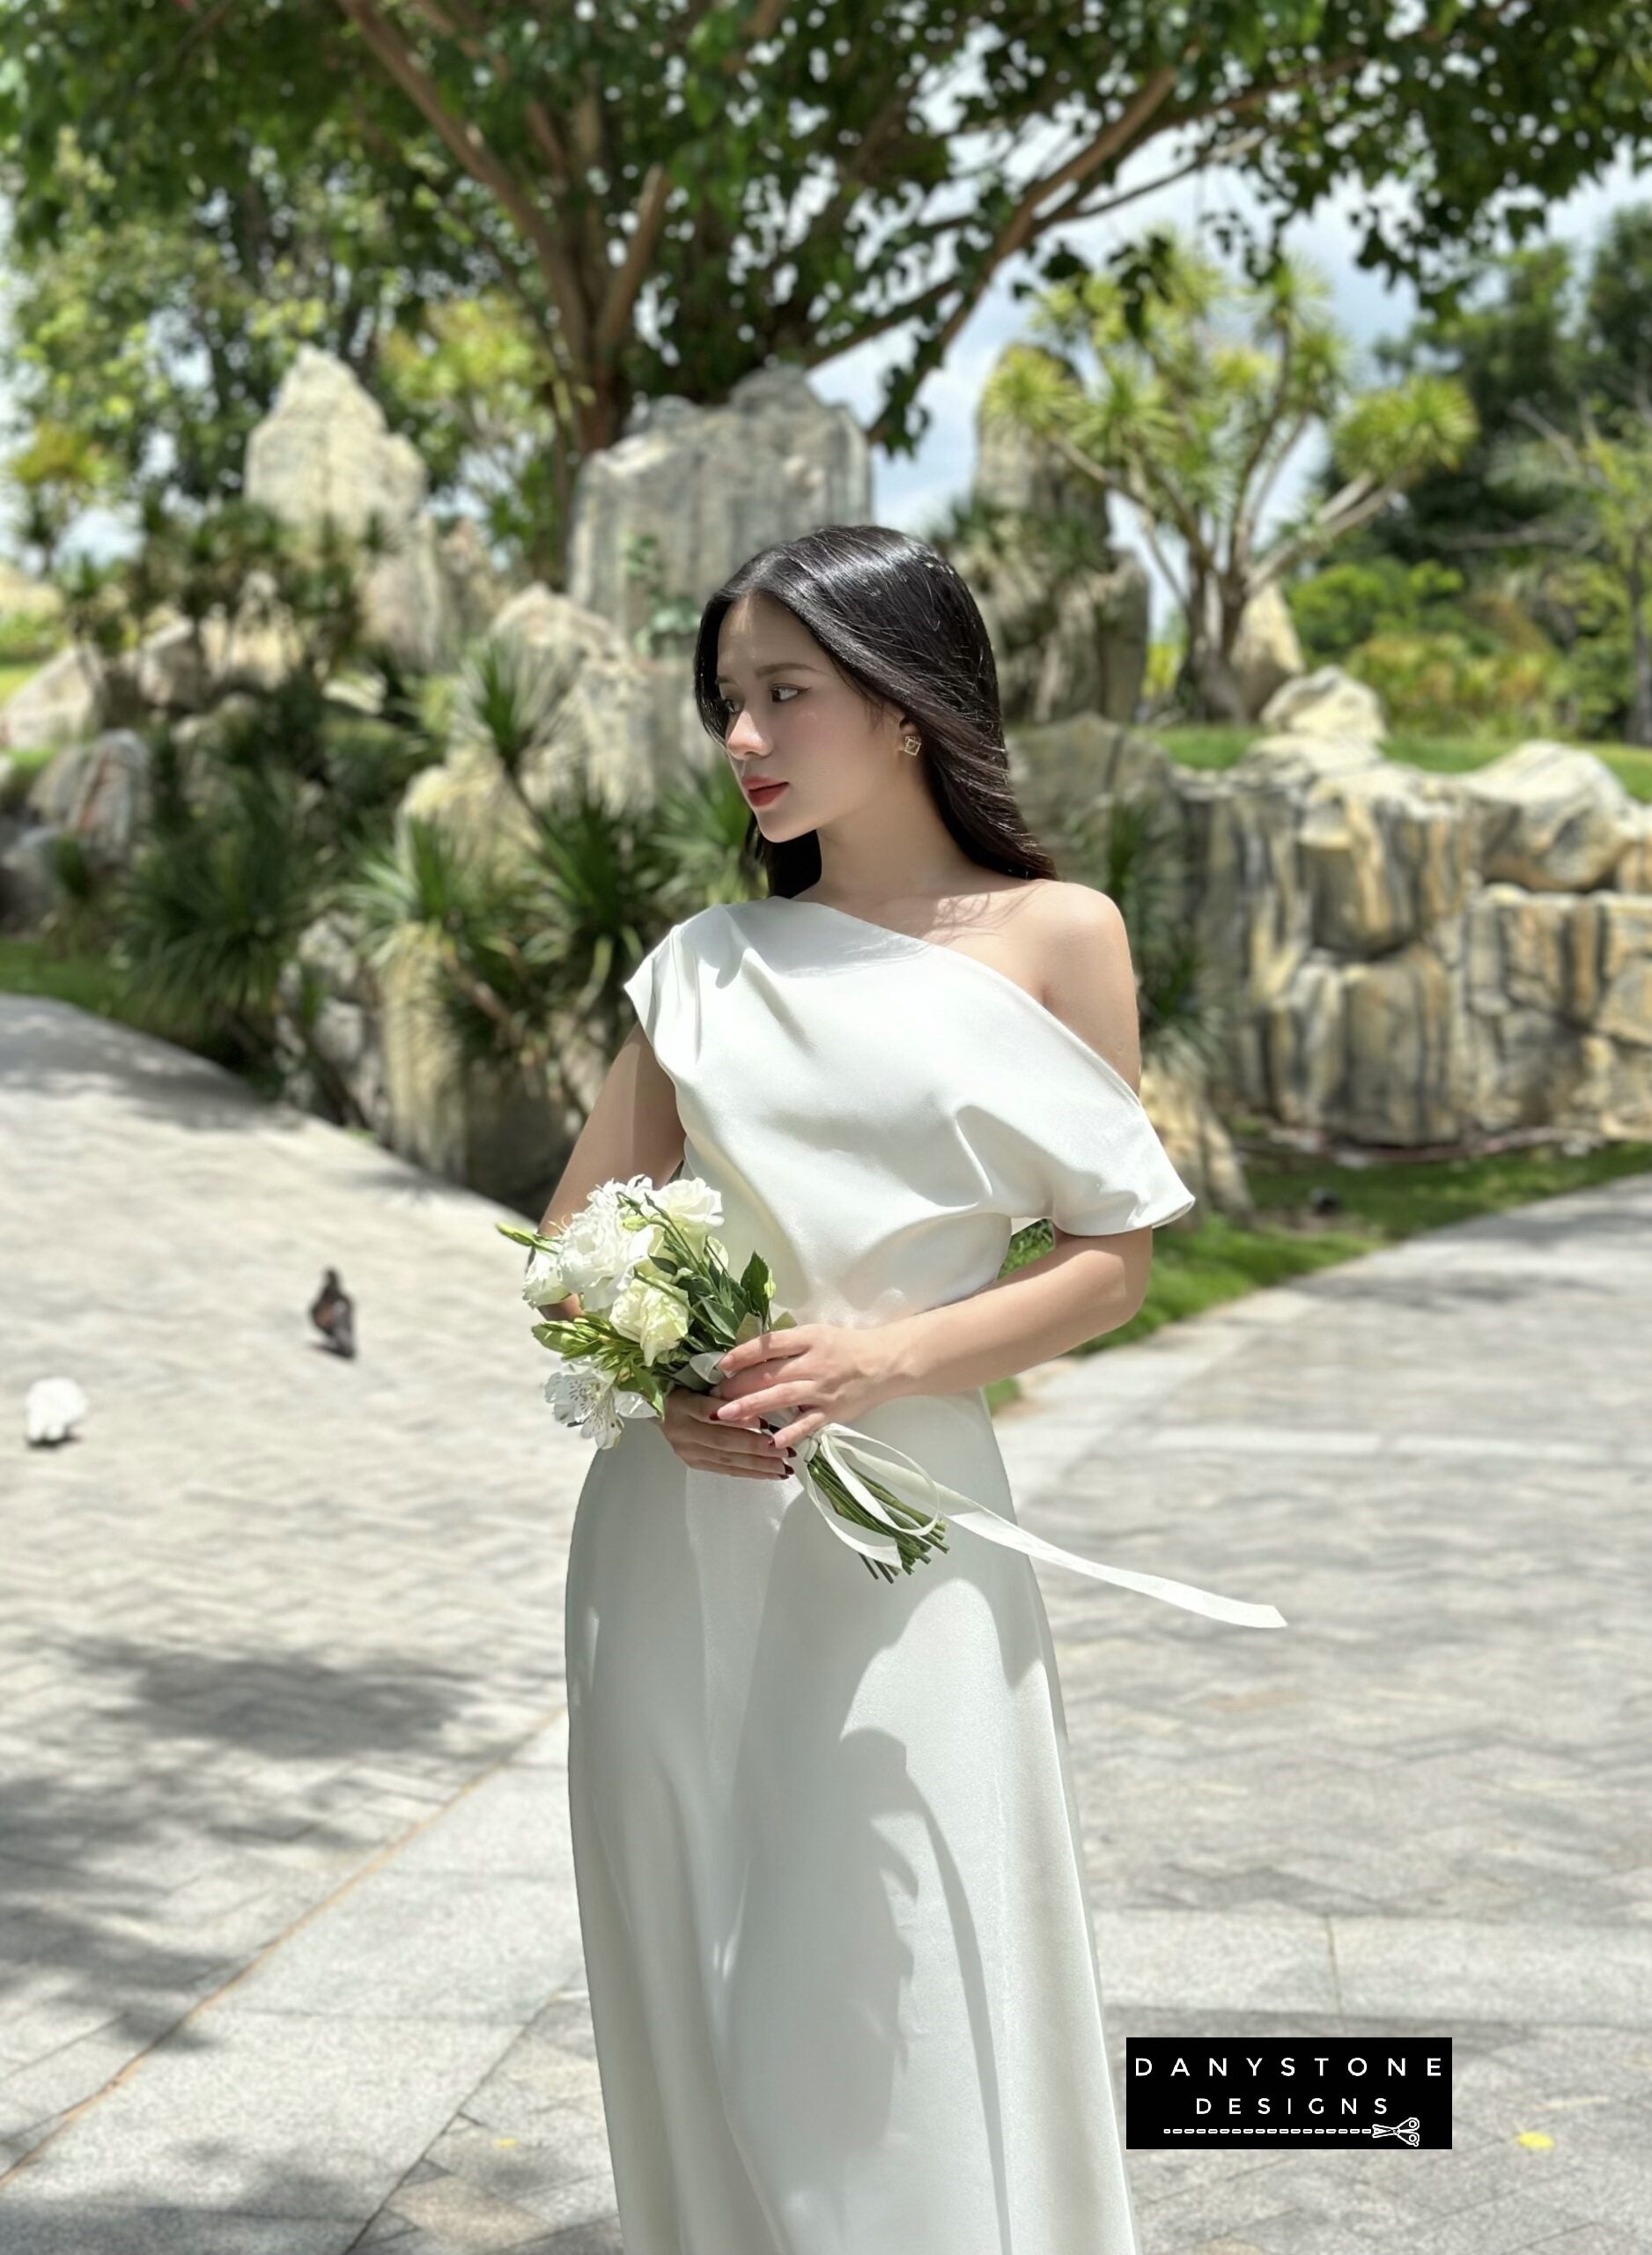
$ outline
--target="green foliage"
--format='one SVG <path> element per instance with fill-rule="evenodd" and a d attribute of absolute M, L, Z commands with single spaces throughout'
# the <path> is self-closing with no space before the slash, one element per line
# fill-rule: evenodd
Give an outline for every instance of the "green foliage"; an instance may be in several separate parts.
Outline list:
<path fill-rule="evenodd" d="M 1465 582 L 1461 571 L 1430 560 L 1410 566 L 1397 557 L 1379 552 L 1329 564 L 1289 585 L 1285 593 L 1305 657 L 1312 666 L 1350 662 L 1354 652 L 1374 634 L 1414 632 L 1454 625 Z"/>
<path fill-rule="evenodd" d="M 1545 522 L 1565 499 L 1566 479 L 1549 475 L 1560 465 L 1532 450 L 1533 437 L 1548 429 L 1578 440 L 1586 415 L 1609 431 L 1652 410 L 1652 205 L 1642 203 L 1612 212 L 1584 262 L 1569 244 L 1557 241 L 1508 252 L 1486 265 L 1471 291 L 1422 314 L 1403 337 L 1378 347 L 1380 359 L 1393 371 L 1447 373 L 1465 387 L 1474 403 L 1480 434 L 1458 463 L 1422 477 L 1408 493 L 1405 507 L 1383 519 L 1375 536 L 1401 558 L 1458 557 L 1482 574 L 1545 537 Z M 1510 457 L 1523 458 L 1522 476 L 1510 475 Z"/>
<path fill-rule="evenodd" d="M 291 527 L 262 506 L 237 500 L 205 511 L 185 513 L 151 491 L 142 506 L 142 543 L 132 553 L 100 562 L 85 554 L 71 558 L 56 574 L 64 636 L 96 650 L 105 664 L 112 717 L 137 724 L 160 700 L 158 686 L 137 682 L 139 645 L 158 625 L 181 620 L 192 631 L 198 672 L 209 673 L 206 635 L 211 631 L 278 640 L 291 676 L 292 692 L 314 699 L 345 661 L 362 655 L 365 625 L 360 588 L 369 560 L 387 552 L 388 543 L 375 520 L 361 536 L 346 536 L 329 520 L 313 532 Z M 180 708 L 193 709 L 197 699 L 192 687 Z"/>
<path fill-rule="evenodd" d="M 1157 1234 L 1147 1299 L 1135 1319 L 1075 1351 L 1109 1351 L 1211 1307 L 1231 1303 L 1250 1292 L 1325 1270 L 1430 1230 L 1455 1225 L 1481 1215 L 1508 1213 L 1567 1192 L 1627 1179 L 1652 1170 L 1652 1142 L 1622 1142 L 1574 1155 L 1555 1142 L 1457 1157 L 1420 1159 L 1360 1157 L 1358 1164 L 1339 1164 L 1332 1156 L 1295 1154 L 1242 1136 L 1240 1149 L 1257 1218 L 1250 1225 L 1213 1211 L 1198 1231 L 1172 1227 Z M 1316 1214 L 1310 1202 L 1316 1193 L 1328 1190 L 1337 1197 L 1336 1210 Z M 1029 1257 L 1049 1248 L 1034 1242 Z"/>
<path fill-rule="evenodd" d="M 1399 492 L 1432 465 L 1457 458 L 1475 428 L 1468 396 L 1449 379 L 1421 373 L 1383 390 L 1353 396 L 1347 345 L 1328 314 L 1324 281 L 1303 263 L 1281 260 L 1256 285 L 1243 284 L 1176 236 L 1165 233 L 1147 281 L 1130 270 L 1058 283 L 1038 297 L 1031 319 L 1034 344 L 1010 347 L 995 367 L 981 398 L 982 422 L 1006 426 L 1137 506 L 1156 560 L 1176 595 L 1184 623 L 1184 691 L 1193 708 L 1241 716 L 1244 706 L 1230 667 L 1243 608 L 1257 593 L 1384 511 Z M 1264 511 L 1288 455 L 1313 425 L 1326 425 L 1343 482 L 1294 523 L 1265 533 Z"/>
<path fill-rule="evenodd" d="M 254 88 L 213 82 L 210 127 L 197 110 L 189 125 L 216 144 L 225 167 L 214 187 L 193 174 L 169 72 L 157 82 L 128 84 L 112 109 L 113 78 L 82 104 L 30 116 L 22 209 L 10 248 L 9 335 L 3 364 L 21 418 L 37 434 L 70 430 L 97 466 L 102 488 L 134 498 L 158 477 L 170 499 L 206 506 L 239 496 L 247 440 L 301 342 L 332 351 L 366 377 L 399 322 L 415 322 L 440 265 L 441 233 L 414 200 L 377 177 L 405 169 L 387 151 L 368 152 L 348 120 L 316 115 L 306 139 L 282 151 Z M 0 43 L 25 41 L 21 68 L 13 45 L 11 89 L 37 67 L 50 74 L 50 11 L 28 33 L 0 27 Z M 129 133 L 151 133 L 147 196 L 130 194 Z M 256 33 L 268 69 L 280 69 L 284 26 L 268 11 Z M 117 47 L 133 30 L 129 11 L 124 28 L 108 28 Z M 15 132 L 9 145 L 15 185 L 20 153 Z M 461 278 L 451 248 L 446 262 L 454 285 Z M 384 400 L 395 420 L 398 395 L 387 388 Z M 57 85 L 45 111 L 66 92 Z"/>
<path fill-rule="evenodd" d="M 388 329 L 380 341 L 372 369 L 372 387 L 395 427 L 407 431 L 426 464 L 437 492 L 462 484 L 480 507 L 490 545 L 528 575 L 561 584 L 561 543 L 569 495 L 557 455 L 557 426 L 570 419 L 573 409 L 556 355 L 518 299 L 496 288 L 427 305 L 417 320 Z"/>
<path fill-rule="evenodd" d="M 47 573 L 54 570 L 65 536 L 81 513 L 107 493 L 114 482 L 115 466 L 107 453 L 87 433 L 62 420 L 42 416 L 37 421 L 26 442 L 5 458 L 4 481 L 18 502 L 18 532 L 25 543 L 38 550 Z"/>
<path fill-rule="evenodd" d="M 1594 610 L 1597 625 L 1619 629 L 1626 641 L 1630 662 L 1626 733 L 1633 743 L 1652 745 L 1652 396 L 1644 410 L 1619 413 L 1613 429 L 1600 426 L 1587 403 L 1581 409 L 1577 434 L 1548 425 L 1537 442 L 1506 441 L 1493 459 L 1493 479 L 1516 492 L 1540 492 L 1550 505 L 1542 527 L 1544 536 L 1569 558 L 1570 568 L 1560 573 L 1562 584 L 1579 607 Z"/>
<path fill-rule="evenodd" d="M 17 668 L 29 669 L 50 658 L 63 643 L 63 629 L 59 618 L 35 611 L 11 614 L 0 613 L 0 669 Z M 10 694 L 12 684 L 0 677 L 0 699 Z"/>
<path fill-rule="evenodd" d="M 300 787 L 291 776 L 265 770 L 228 770 L 209 815 L 191 815 L 159 828 L 136 854 L 118 900 L 115 959 L 137 999 L 169 1014 L 216 1019 L 230 1032 L 249 1063 L 266 1058 L 274 1047 L 279 975 L 319 904 L 321 868 Z"/>
<path fill-rule="evenodd" d="M 623 984 L 639 957 L 670 923 L 710 899 L 750 897 L 756 875 L 743 861 L 749 809 L 726 768 L 674 783 L 650 799 L 619 805 L 593 781 L 591 747 L 574 721 L 569 695 L 578 671 L 577 657 L 557 663 L 508 638 L 492 638 L 471 654 L 454 710 L 454 739 L 495 764 L 519 820 L 466 842 L 435 823 L 403 818 L 389 843 L 369 854 L 341 895 L 381 974 L 394 963 L 420 966 L 431 980 L 443 1019 L 470 1056 L 562 1076 L 571 1026 L 605 1052 L 617 1046 L 630 1017 Z M 547 754 L 557 772 L 554 784 L 541 780 Z"/>
<path fill-rule="evenodd" d="M 1267 10 L 1211 0 L 1173 18 L 1148 7 L 1053 11 L 1040 0 L 1005 0 L 989 9 L 827 0 L 804 11 L 631 0 L 623 7 L 525 10 L 507 0 L 390 11 L 379 0 L 288 0 L 281 6 L 132 7 L 128 0 L 42 0 L 0 17 L 0 123 L 22 256 L 88 228 L 202 228 L 248 292 L 321 307 L 365 359 L 363 330 L 429 299 L 504 291 L 527 312 L 559 371 L 557 456 L 564 477 L 591 448 L 612 443 L 637 396 L 718 400 L 747 372 L 784 359 L 811 367 L 882 336 L 900 336 L 871 435 L 893 451 L 911 451 L 929 419 L 916 395 L 1009 258 L 1044 250 L 1043 280 L 1061 279 L 1077 229 L 1120 201 L 1120 174 L 1216 161 L 1243 170 L 1269 218 L 1315 209 L 1339 189 L 1359 212 L 1361 262 L 1431 281 L 1465 271 L 1498 229 L 1529 234 L 1555 200 L 1648 142 L 1645 0 L 1570 0 L 1537 12 L 1477 0 Z M 81 174 L 66 183 L 59 156 L 65 126 L 85 153 Z"/>
<path fill-rule="evenodd" d="M 700 606 L 689 598 L 667 588 L 659 537 L 652 533 L 631 536 L 624 561 L 628 580 L 642 588 L 650 603 L 647 617 L 633 639 L 639 654 L 652 657 L 666 650 L 691 645 L 698 625 Z"/>
<path fill-rule="evenodd" d="M 1360 645 L 1352 660 L 1358 677 L 1376 691 L 1394 723 L 1423 734 L 1470 734 L 1480 730 L 1510 742 L 1518 736 L 1552 733 L 1558 726 L 1565 677 L 1564 661 L 1556 650 L 1479 647 L 1462 632 L 1378 632 Z"/>
<path fill-rule="evenodd" d="M 1432 561 L 1412 565 L 1381 551 L 1325 568 L 1287 590 L 1293 618 L 1310 664 L 1339 663 L 1378 692 L 1394 729 L 1427 736 L 1486 735 L 1508 741 L 1522 734 L 1551 733 L 1577 725 L 1580 718 L 1567 657 L 1512 598 L 1492 589 L 1470 589 L 1461 571 Z"/>
<path fill-rule="evenodd" d="M 1372 538 L 1408 563 L 1462 556 L 1467 565 L 1482 562 L 1501 536 L 1516 542 L 1545 501 L 1539 493 L 1525 505 L 1507 491 L 1495 490 L 1488 472 L 1498 446 L 1515 430 L 1530 435 L 1522 418 L 1529 410 L 1567 420 L 1585 380 L 1586 358 L 1575 331 L 1574 256 L 1568 246 L 1559 242 L 1511 251 L 1490 264 L 1470 295 L 1423 313 L 1403 338 L 1377 347 L 1377 359 L 1390 370 L 1405 374 L 1444 371 L 1464 387 L 1474 404 L 1479 436 L 1456 462 L 1442 465 L 1413 483 L 1404 508 L 1388 514 L 1374 529 Z"/>

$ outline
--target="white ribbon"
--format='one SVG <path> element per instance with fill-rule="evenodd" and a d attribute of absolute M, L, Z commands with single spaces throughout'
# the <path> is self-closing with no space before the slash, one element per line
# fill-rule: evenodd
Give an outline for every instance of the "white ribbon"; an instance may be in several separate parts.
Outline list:
<path fill-rule="evenodd" d="M 871 1534 L 842 1517 L 812 1469 L 812 1459 L 820 1455 L 872 1518 L 893 1530 L 900 1525 L 859 1476 L 861 1471 L 875 1477 L 922 1515 L 922 1524 L 903 1530 L 921 1540 L 942 1524 L 963 1527 L 996 1543 L 1213 1618 L 1248 1627 L 1285 1627 L 1284 1616 L 1272 1605 L 1233 1599 L 1163 1576 L 1107 1565 L 1066 1550 L 938 1482 L 908 1453 L 885 1439 L 843 1423 L 830 1423 L 795 1444 L 794 1473 L 837 1539 L 869 1557 L 883 1557 L 898 1567 L 901 1546 L 895 1538 Z M 879 1451 L 902 1460 L 926 1499 L 920 1505 L 904 1476 L 875 1463 Z M 943 1502 L 949 1507 L 942 1513 L 934 1507 Z"/>

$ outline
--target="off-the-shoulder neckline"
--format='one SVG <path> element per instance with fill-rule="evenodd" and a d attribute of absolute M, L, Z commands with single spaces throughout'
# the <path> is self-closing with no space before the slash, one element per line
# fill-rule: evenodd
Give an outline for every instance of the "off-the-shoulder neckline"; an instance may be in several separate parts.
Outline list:
<path fill-rule="evenodd" d="M 802 908 L 826 914 L 917 951 L 950 958 L 977 972 L 1013 995 L 1103 1074 L 1132 1105 L 1143 1109 L 1139 1093 L 1104 1056 L 1054 1011 L 1005 972 L 955 947 L 892 928 L 834 907 L 830 904 L 780 894 L 765 895 L 765 900 L 780 902 L 789 908 Z"/>

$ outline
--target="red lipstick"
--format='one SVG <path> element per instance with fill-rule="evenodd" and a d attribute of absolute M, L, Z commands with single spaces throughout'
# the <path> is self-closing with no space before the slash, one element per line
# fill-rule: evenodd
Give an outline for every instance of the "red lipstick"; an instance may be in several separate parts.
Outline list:
<path fill-rule="evenodd" d="M 756 808 L 771 803 L 787 786 L 785 780 L 755 779 L 743 787 L 749 802 Z"/>

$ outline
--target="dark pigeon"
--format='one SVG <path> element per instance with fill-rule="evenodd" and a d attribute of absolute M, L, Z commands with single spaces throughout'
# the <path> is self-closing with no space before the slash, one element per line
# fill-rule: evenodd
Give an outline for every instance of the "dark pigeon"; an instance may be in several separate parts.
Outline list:
<path fill-rule="evenodd" d="M 325 1337 L 329 1350 L 347 1358 L 355 1357 L 354 1303 L 343 1289 L 336 1271 L 329 1267 L 325 1272 L 321 1289 L 309 1311 L 311 1320 Z"/>

